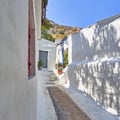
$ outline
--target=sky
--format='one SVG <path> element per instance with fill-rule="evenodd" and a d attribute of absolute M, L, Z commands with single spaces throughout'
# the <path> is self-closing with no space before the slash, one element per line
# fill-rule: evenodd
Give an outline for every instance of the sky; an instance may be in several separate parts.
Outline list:
<path fill-rule="evenodd" d="M 57 23 L 61 25 L 65 25 L 69 26 L 85 28 L 86 27 L 96 23 L 96 22 L 104 19 L 115 15 L 120 14 L 120 0 L 48 0 L 47 13 L 47 15 L 46 15 L 48 19 L 52 20 Z"/>

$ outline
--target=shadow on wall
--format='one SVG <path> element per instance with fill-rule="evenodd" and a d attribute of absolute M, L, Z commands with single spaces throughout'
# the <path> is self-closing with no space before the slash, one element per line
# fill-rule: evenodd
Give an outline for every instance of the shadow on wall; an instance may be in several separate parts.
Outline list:
<path fill-rule="evenodd" d="M 92 60 L 101 59 L 105 57 L 109 58 L 113 57 L 117 57 L 120 56 L 120 35 L 118 39 L 117 35 L 117 31 L 115 27 L 111 25 L 104 26 L 103 28 L 98 28 L 100 27 L 96 25 L 96 28 L 90 28 L 89 32 L 88 30 L 84 31 L 88 34 L 83 33 L 85 32 L 80 32 L 79 36 L 78 33 L 76 38 L 76 35 L 73 35 L 72 38 L 72 45 L 73 43 L 72 50 L 72 61 L 74 62 L 78 62 L 86 60 Z M 88 37 L 88 38 L 86 37 L 87 35 Z M 76 47 L 77 49 L 77 50 L 75 49 Z M 90 32 L 93 31 L 95 32 Z"/>
<path fill-rule="evenodd" d="M 68 78 L 70 81 L 70 87 L 73 87 L 78 89 L 86 93 L 91 96 L 94 100 L 107 109 L 110 110 L 112 109 L 112 113 L 114 112 L 115 114 L 120 115 L 120 65 L 120 36 L 118 39 L 117 34 L 117 30 L 111 25 L 106 25 L 108 26 L 104 26 L 104 28 L 99 28 L 99 26 L 96 27 L 93 34 L 92 39 L 92 41 L 91 41 L 85 37 L 83 33 L 81 33 L 79 37 L 80 37 L 79 41 L 72 40 L 75 41 L 72 47 L 73 53 L 72 52 L 73 58 L 73 64 L 69 65 L 68 72 Z M 78 62 L 80 63 L 74 63 L 74 61 Z M 74 48 L 78 48 L 77 50 L 73 49 Z M 108 59 L 102 59 L 106 57 Z M 78 46 L 79 43 L 79 48 L 76 46 Z"/>
<path fill-rule="evenodd" d="M 101 58 L 106 57 L 110 58 L 111 57 L 119 57 L 120 55 L 120 35 L 118 39 L 117 37 L 117 31 L 115 27 L 111 25 L 104 27 L 100 32 L 98 27 L 98 29 L 95 29 L 93 38 L 94 44 L 93 42 L 92 47 L 93 51 L 96 51 L 97 52 L 96 56 L 97 58 L 97 56 Z M 98 40 L 97 38 L 98 36 Z"/>
<path fill-rule="evenodd" d="M 112 108 L 114 111 L 115 109 L 115 114 L 119 114 L 120 106 L 120 88 L 119 90 L 120 82 L 120 58 L 119 61 L 117 60 L 106 61 L 102 62 L 100 61 L 84 63 L 77 65 L 79 64 L 72 64 L 69 66 L 68 73 L 68 78 L 70 81 L 70 87 L 73 87 L 78 89 L 86 93 L 91 96 L 94 100 L 103 106 L 107 109 Z"/>

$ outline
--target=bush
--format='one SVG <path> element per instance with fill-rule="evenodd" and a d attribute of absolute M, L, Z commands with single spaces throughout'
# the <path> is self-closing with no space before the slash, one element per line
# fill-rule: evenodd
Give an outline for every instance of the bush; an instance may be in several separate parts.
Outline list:
<path fill-rule="evenodd" d="M 49 30 L 52 26 L 52 25 L 49 20 L 46 19 L 43 25 L 43 27 L 44 25 L 46 29 Z"/>
<path fill-rule="evenodd" d="M 41 68 L 43 65 L 43 61 L 40 59 L 38 62 L 38 69 L 42 69 Z"/>
<path fill-rule="evenodd" d="M 47 31 L 46 26 L 42 26 L 41 33 L 41 37 L 50 41 L 56 42 L 55 41 L 55 40 L 52 35 L 47 33 Z"/>
<path fill-rule="evenodd" d="M 63 34 L 64 36 L 64 30 L 61 30 L 60 29 L 59 34 Z"/>
<path fill-rule="evenodd" d="M 68 64 L 68 48 L 67 48 L 64 53 L 64 62 L 65 68 Z"/>
<path fill-rule="evenodd" d="M 44 38 L 50 41 L 55 42 L 55 40 L 51 34 L 46 34 L 42 35 L 42 38 Z"/>
<path fill-rule="evenodd" d="M 55 68 L 58 70 L 62 70 L 63 68 L 63 64 L 61 63 L 59 63 L 55 65 Z"/>

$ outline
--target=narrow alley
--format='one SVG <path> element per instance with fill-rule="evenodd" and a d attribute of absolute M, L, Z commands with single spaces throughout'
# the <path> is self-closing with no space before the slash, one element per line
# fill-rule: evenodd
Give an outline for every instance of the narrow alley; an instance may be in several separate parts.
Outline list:
<path fill-rule="evenodd" d="M 58 118 L 58 120 L 90 120 L 87 116 L 70 98 L 70 97 L 57 87 L 48 87 L 49 92 L 53 102 Z"/>
<path fill-rule="evenodd" d="M 120 120 L 117 117 L 104 110 L 103 108 L 99 106 L 89 97 L 79 91 L 77 91 L 72 88 L 70 88 L 66 89 L 65 87 L 58 85 L 58 81 L 56 77 L 53 72 L 46 70 L 48 69 L 43 69 L 39 71 L 38 72 L 38 90 L 37 115 L 37 120 Z"/>
<path fill-rule="evenodd" d="M 53 73 L 46 70 L 42 70 L 38 72 L 39 76 L 38 89 L 38 93 L 40 97 L 39 99 L 38 97 L 38 106 L 37 120 L 90 120 L 85 113 L 81 110 L 80 109 L 70 98 L 70 97 L 57 87 L 54 86 L 57 84 L 57 80 Z M 40 99 L 41 101 L 40 103 L 39 101 Z M 40 106 L 42 106 L 42 107 L 38 107 Z M 42 97 L 42 101 L 41 99 Z M 42 108 L 42 110 L 40 109 Z M 41 94 L 42 93 L 44 94 Z"/>

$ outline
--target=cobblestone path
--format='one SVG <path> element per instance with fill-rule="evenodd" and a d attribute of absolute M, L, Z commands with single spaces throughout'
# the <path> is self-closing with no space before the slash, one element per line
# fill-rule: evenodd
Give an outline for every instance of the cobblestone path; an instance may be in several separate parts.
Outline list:
<path fill-rule="evenodd" d="M 72 101 L 70 97 L 57 87 L 48 87 L 48 90 L 54 105 L 56 113 L 58 117 L 58 120 L 90 120 L 80 108 Z"/>

